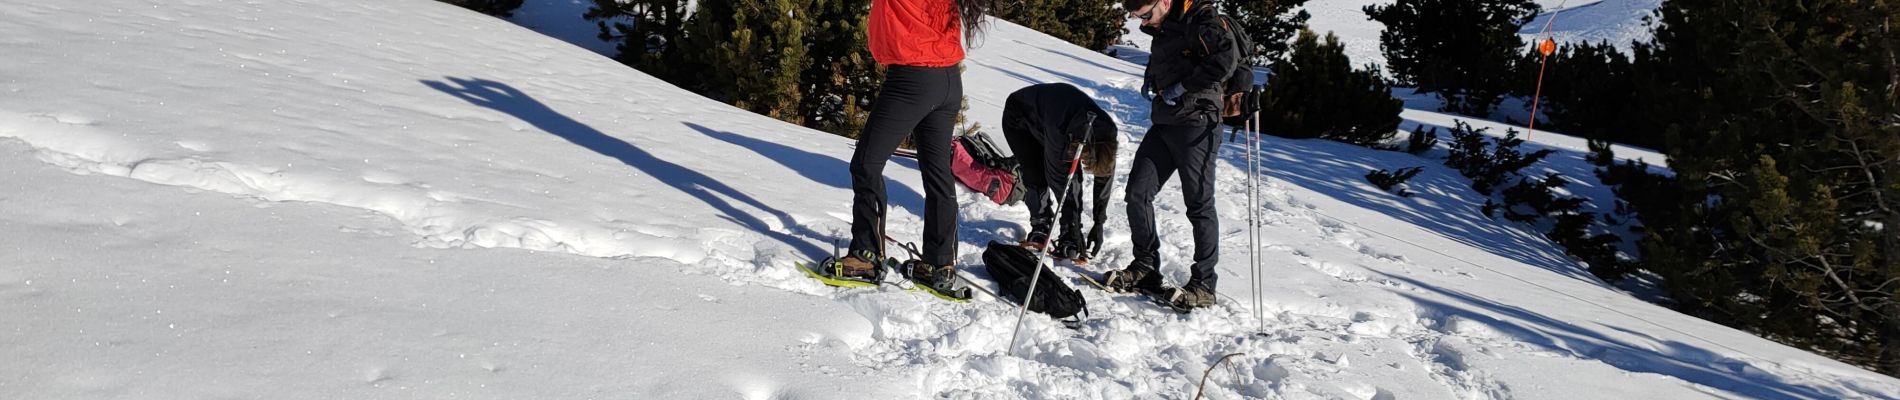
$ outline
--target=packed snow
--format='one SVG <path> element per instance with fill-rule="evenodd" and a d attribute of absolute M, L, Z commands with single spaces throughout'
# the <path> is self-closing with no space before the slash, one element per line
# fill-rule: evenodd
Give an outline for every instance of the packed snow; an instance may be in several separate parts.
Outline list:
<path fill-rule="evenodd" d="M 1008 346 L 1016 308 L 988 296 L 960 305 L 902 289 L 841 290 L 805 278 L 791 263 L 823 256 L 847 233 L 849 140 L 740 111 L 668 85 L 592 52 L 510 23 L 428 0 L 7 2 L 0 15 L 0 142 L 0 218 L 0 312 L 12 321 L 0 334 L 0 398 L 1084 398 L 1191 398 L 1204 388 L 1207 398 L 1900 398 L 1900 381 L 1651 305 L 1593 279 L 1549 241 L 1524 226 L 1482 218 L 1465 180 L 1432 159 L 1323 141 L 1265 138 L 1262 202 L 1246 203 L 1245 154 L 1237 143 L 1222 148 L 1223 302 L 1210 309 L 1179 315 L 1134 296 L 1102 294 L 1077 279 L 1078 270 L 1118 267 L 1129 259 L 1125 216 L 1112 211 L 1106 253 L 1096 266 L 1054 268 L 1089 298 L 1091 317 L 1077 330 L 1031 314 L 1017 347 Z M 1028 83 L 1069 82 L 1094 95 L 1121 122 L 1124 141 L 1138 143 L 1147 130 L 1146 104 L 1136 92 L 1141 67 L 999 21 L 965 65 L 971 120 L 994 128 L 1005 95 Z M 958 266 L 979 282 L 981 245 L 1022 235 L 1027 212 L 963 194 Z M 1190 247 L 1177 184 L 1169 184 L 1159 204 L 1165 271 L 1179 283 Z M 891 174 L 894 237 L 917 239 L 922 198 L 914 164 L 899 160 Z M 1264 320 L 1252 318 L 1245 208 L 1264 209 Z M 1382 193 L 1360 178 L 1368 169 L 1425 166 L 1408 199 Z M 1588 177 L 1580 140 L 1537 131 L 1534 145 L 1561 149 L 1549 165 L 1574 177 Z M 1449 115 L 1407 110 L 1408 126 L 1452 124 Z M 1659 159 L 1654 153 L 1622 148 L 1620 155 Z"/>
<path fill-rule="evenodd" d="M 1535 43 L 1545 37 L 1545 29 L 1549 27 L 1549 37 L 1560 43 L 1594 43 L 1606 41 L 1627 50 L 1630 42 L 1647 40 L 1651 35 L 1647 19 L 1663 0 L 1535 0 L 1544 10 L 1519 32 L 1527 45 Z M 1370 20 L 1363 10 L 1366 6 L 1391 4 L 1394 0 L 1311 0 L 1302 7 L 1311 15 L 1309 25 L 1311 29 L 1322 34 L 1329 32 L 1336 34 L 1345 46 L 1347 55 L 1357 64 L 1385 65 L 1385 57 L 1380 50 L 1379 35 L 1385 29 L 1383 24 Z"/>

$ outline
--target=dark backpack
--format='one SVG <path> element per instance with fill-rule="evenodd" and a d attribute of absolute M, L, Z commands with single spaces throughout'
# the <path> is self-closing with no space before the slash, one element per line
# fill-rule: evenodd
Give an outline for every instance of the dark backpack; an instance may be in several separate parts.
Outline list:
<path fill-rule="evenodd" d="M 986 269 L 1002 288 L 1002 294 L 1012 297 L 1021 305 L 1032 280 L 1036 280 L 1035 298 L 1028 301 L 1028 310 L 1046 314 L 1059 319 L 1071 318 L 1080 313 L 1086 316 L 1086 302 L 1080 292 L 1063 283 L 1060 277 L 1040 263 L 1038 256 L 1030 250 L 1014 244 L 991 241 L 983 256 Z M 1033 275 L 1037 269 L 1041 269 L 1041 276 L 1038 280 Z M 1077 318 L 1072 322 L 1065 322 L 1071 325 L 1081 319 Z"/>
<path fill-rule="evenodd" d="M 1225 81 L 1223 123 L 1230 126 L 1243 127 L 1252 113 L 1258 109 L 1258 103 L 1249 94 L 1255 82 L 1253 58 L 1257 55 L 1257 49 L 1242 25 L 1225 14 L 1221 14 L 1216 17 L 1221 27 L 1226 30 L 1239 52 L 1239 56 L 1236 67 L 1230 77 Z"/>

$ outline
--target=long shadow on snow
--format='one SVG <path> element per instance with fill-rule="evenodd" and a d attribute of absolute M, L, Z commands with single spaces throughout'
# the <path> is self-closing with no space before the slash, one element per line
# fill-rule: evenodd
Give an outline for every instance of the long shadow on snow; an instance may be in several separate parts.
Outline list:
<path fill-rule="evenodd" d="M 597 153 L 613 158 L 650 175 L 685 193 L 690 194 L 721 212 L 724 218 L 793 247 L 807 258 L 815 259 L 828 253 L 806 239 L 827 237 L 799 224 L 787 214 L 715 179 L 699 172 L 659 158 L 623 140 L 613 137 L 564 115 L 508 85 L 488 80 L 445 77 L 452 84 L 430 80 L 421 80 L 422 84 L 476 105 L 507 113 L 542 130 Z M 734 206 L 728 198 L 776 216 L 783 228 L 775 228 L 761 219 Z"/>
<path fill-rule="evenodd" d="M 1262 174 L 1318 192 L 1355 206 L 1392 217 L 1458 242 L 1510 259 L 1588 282 L 1599 282 L 1545 239 L 1521 226 L 1484 217 L 1479 210 L 1480 204 L 1466 199 L 1475 195 L 1466 180 L 1441 168 L 1429 168 L 1408 183 L 1419 196 L 1404 198 L 1375 190 L 1367 184 L 1361 184 L 1362 176 L 1370 169 L 1407 167 L 1432 164 L 1436 162 L 1396 152 L 1377 152 L 1349 144 L 1320 140 L 1296 140 L 1263 136 Z M 1237 168 L 1245 170 L 1244 152 L 1237 152 L 1222 158 Z"/>
<path fill-rule="evenodd" d="M 1383 277 L 1444 297 L 1450 301 L 1399 291 L 1394 292 L 1413 301 L 1432 315 L 1430 320 L 1441 321 L 1456 317 L 1482 323 L 1525 343 L 1553 351 L 1601 362 L 1629 372 L 1660 374 L 1754 398 L 1794 399 L 1807 398 L 1840 398 L 1851 394 L 1829 392 L 1830 389 L 1798 385 L 1773 376 L 1745 373 L 1746 364 L 1702 347 L 1681 342 L 1663 340 L 1623 328 L 1598 324 L 1605 328 L 1641 337 L 1650 342 L 1666 346 L 1667 350 L 1651 350 L 1643 345 L 1612 337 L 1611 333 L 1552 318 L 1542 314 L 1453 289 L 1440 287 L 1404 276 L 1370 271 Z"/>
<path fill-rule="evenodd" d="M 686 126 L 709 137 L 747 148 L 815 182 L 846 190 L 852 189 L 848 162 L 838 158 L 811 152 L 774 142 L 714 129 L 690 122 L 683 122 Z M 919 212 L 924 201 L 923 197 L 911 187 L 886 178 L 887 197 L 891 205 Z M 905 158 L 892 157 L 901 165 L 916 169 L 914 162 L 904 163 Z"/>
<path fill-rule="evenodd" d="M 1121 69 L 1116 67 L 1110 66 L 1097 61 L 1078 56 L 1069 52 L 1058 51 L 1044 47 L 1030 44 L 1019 40 L 1014 40 L 1019 44 L 1049 53 L 1069 58 L 1075 61 L 1091 65 L 1095 67 L 1110 71 L 1121 71 Z M 1124 69 L 1129 66 L 1123 66 Z"/>

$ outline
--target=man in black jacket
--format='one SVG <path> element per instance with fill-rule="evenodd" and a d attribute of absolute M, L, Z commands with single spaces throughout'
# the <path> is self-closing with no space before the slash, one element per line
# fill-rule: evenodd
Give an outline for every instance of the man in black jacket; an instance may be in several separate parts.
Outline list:
<path fill-rule="evenodd" d="M 1106 284 L 1119 290 L 1138 291 L 1163 297 L 1178 308 L 1196 308 L 1214 305 L 1217 274 L 1214 267 L 1218 260 L 1218 218 L 1214 203 L 1216 150 L 1219 143 L 1217 132 L 1223 105 L 1224 82 L 1232 73 L 1241 55 L 1211 0 L 1125 0 L 1123 5 L 1134 17 L 1142 19 L 1142 31 L 1152 36 L 1151 55 L 1144 77 L 1144 95 L 1150 90 L 1158 90 L 1153 99 L 1151 117 L 1152 126 L 1135 153 L 1127 187 L 1128 212 L 1135 259 L 1127 268 L 1109 273 Z M 1175 172 L 1179 172 L 1195 245 L 1190 280 L 1175 290 L 1164 289 L 1158 271 L 1160 242 L 1155 230 L 1153 201 L 1160 188 Z"/>
<path fill-rule="evenodd" d="M 1111 188 L 1119 137 L 1117 123 L 1086 94 L 1074 86 L 1066 83 L 1050 83 L 1029 86 L 1012 93 L 1004 104 L 1003 127 L 1006 140 L 1019 161 L 1031 219 L 1031 232 L 1020 244 L 1038 251 L 1046 248 L 1052 223 L 1058 218 L 1051 209 L 1050 188 L 1062 190 L 1061 236 L 1049 252 L 1056 257 L 1084 263 L 1100 248 Z M 1084 241 L 1081 233 L 1080 210 L 1082 189 L 1081 172 L 1093 177 L 1093 225 Z M 1081 164 L 1076 174 L 1069 174 L 1070 163 L 1077 157 L 1078 147 L 1081 152 Z"/>

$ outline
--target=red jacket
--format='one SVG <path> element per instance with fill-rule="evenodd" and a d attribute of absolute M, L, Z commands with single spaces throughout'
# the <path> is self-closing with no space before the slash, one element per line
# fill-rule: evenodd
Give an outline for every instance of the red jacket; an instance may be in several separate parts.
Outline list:
<path fill-rule="evenodd" d="M 942 67 L 955 65 L 963 59 L 964 55 L 960 31 L 960 14 L 956 6 L 956 0 L 873 0 L 869 19 L 868 34 L 869 48 L 877 63 L 887 65 L 903 65 L 927 67 Z"/>

